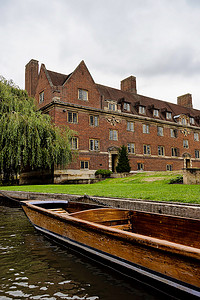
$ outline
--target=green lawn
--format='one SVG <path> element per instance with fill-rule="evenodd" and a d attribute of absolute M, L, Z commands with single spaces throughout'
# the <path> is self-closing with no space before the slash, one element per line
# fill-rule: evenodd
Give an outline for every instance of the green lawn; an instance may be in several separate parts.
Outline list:
<path fill-rule="evenodd" d="M 20 186 L 2 186 L 0 189 L 3 190 L 24 191 L 48 193 L 61 193 L 81 195 L 99 196 L 123 198 L 132 198 L 164 201 L 171 201 L 191 203 L 200 203 L 200 185 L 169 184 L 170 179 L 176 178 L 179 173 L 163 172 L 149 172 L 145 173 L 141 173 L 124 178 L 116 179 L 107 179 L 98 183 L 93 184 L 59 185 L 42 185 Z"/>

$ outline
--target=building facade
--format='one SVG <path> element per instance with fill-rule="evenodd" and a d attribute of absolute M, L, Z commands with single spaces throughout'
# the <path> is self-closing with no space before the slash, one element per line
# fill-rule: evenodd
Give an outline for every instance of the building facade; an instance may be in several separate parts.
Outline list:
<path fill-rule="evenodd" d="M 136 78 L 131 76 L 121 81 L 121 90 L 95 83 L 83 60 L 73 72 L 67 75 L 47 70 L 43 63 L 39 69 L 39 62 L 32 59 L 25 67 L 25 88 L 30 96 L 34 96 L 37 101 L 39 109 L 50 115 L 56 126 L 67 126 L 76 132 L 71 141 L 71 146 L 78 154 L 71 164 L 64 170 L 58 168 L 54 170 L 54 182 L 60 182 L 76 178 L 92 178 L 97 169 L 109 169 L 115 173 L 118 157 L 118 149 L 123 145 L 127 146 L 132 171 L 142 170 L 151 171 L 179 170 L 187 167 L 200 167 L 200 110 L 193 109 L 191 93 L 177 98 L 177 104 L 159 100 L 137 94 Z"/>

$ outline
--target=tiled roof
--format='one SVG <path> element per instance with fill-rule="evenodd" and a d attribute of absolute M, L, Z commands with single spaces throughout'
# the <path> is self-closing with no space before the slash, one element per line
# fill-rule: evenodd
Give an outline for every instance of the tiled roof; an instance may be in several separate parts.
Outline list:
<path fill-rule="evenodd" d="M 147 108 L 146 111 L 146 116 L 151 117 L 152 117 L 152 112 L 151 108 L 157 109 L 161 112 L 160 114 L 160 118 L 158 119 L 165 119 L 164 113 L 163 115 L 162 112 L 167 111 L 172 113 L 172 117 L 182 114 L 189 115 L 193 117 L 198 116 L 200 115 L 200 111 L 192 108 L 189 108 L 179 105 L 165 101 L 152 98 L 137 94 L 134 94 L 120 90 L 112 88 L 98 84 L 96 84 L 97 87 L 101 95 L 103 95 L 105 100 L 114 100 L 118 102 L 119 104 L 119 100 L 123 99 L 123 101 L 131 103 L 131 112 L 135 114 L 138 114 L 137 108 L 136 110 L 137 105 L 145 106 Z"/>
<path fill-rule="evenodd" d="M 71 74 L 68 75 L 62 74 L 48 70 L 47 71 L 50 77 L 53 84 L 53 85 L 58 86 L 62 86 L 67 79 L 68 79 Z"/>
<path fill-rule="evenodd" d="M 153 108 L 159 110 L 160 114 L 159 119 L 166 119 L 163 111 L 167 111 L 172 113 L 172 117 L 182 114 L 188 115 L 194 117 L 200 116 L 200 110 L 192 109 L 194 108 L 189 108 L 179 105 L 165 101 L 152 98 L 134 93 L 127 92 L 114 88 L 98 84 L 96 84 L 97 89 L 98 89 L 100 94 L 104 97 L 105 100 L 114 100 L 118 102 L 118 103 L 123 101 L 127 102 L 131 104 L 131 112 L 134 114 L 138 114 L 137 106 L 139 105 L 147 107 L 145 116 L 152 118 L 152 112 Z M 65 82 L 71 75 L 72 73 L 68 75 L 63 74 L 47 70 L 52 82 L 56 86 L 62 86 Z"/>

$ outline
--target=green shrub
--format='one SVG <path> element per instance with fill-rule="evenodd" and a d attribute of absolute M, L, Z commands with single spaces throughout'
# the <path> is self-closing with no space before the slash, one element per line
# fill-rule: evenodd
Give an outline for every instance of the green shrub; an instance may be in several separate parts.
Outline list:
<path fill-rule="evenodd" d="M 103 177 L 110 177 L 110 176 L 112 173 L 112 171 L 104 169 L 100 169 L 95 172 L 96 177 L 97 175 L 101 175 Z"/>
<path fill-rule="evenodd" d="M 182 184 L 183 182 L 183 176 L 182 175 L 178 175 L 177 177 L 170 180 L 169 183 L 170 184 Z"/>

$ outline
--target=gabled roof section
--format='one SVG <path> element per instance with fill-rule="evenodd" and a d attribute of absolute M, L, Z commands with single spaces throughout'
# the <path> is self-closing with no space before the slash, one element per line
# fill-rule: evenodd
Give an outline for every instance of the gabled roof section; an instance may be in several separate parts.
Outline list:
<path fill-rule="evenodd" d="M 67 75 L 55 72 L 48 70 L 47 71 L 51 79 L 53 85 L 58 86 L 62 86 L 65 82 L 70 76 L 72 74 Z"/>
<path fill-rule="evenodd" d="M 44 67 L 46 75 L 52 85 L 53 84 L 55 86 L 63 86 L 66 82 L 80 67 L 81 66 L 83 66 L 87 71 L 90 75 L 94 83 L 94 81 L 84 61 L 82 60 L 75 70 L 71 73 L 67 75 L 65 74 L 60 73 L 52 71 L 46 69 L 45 65 L 43 63 L 42 66 Z"/>
<path fill-rule="evenodd" d="M 67 78 L 63 84 L 64 85 L 68 79 L 72 77 L 74 75 L 80 70 L 83 70 L 80 72 L 84 72 L 85 74 L 85 70 L 89 75 L 90 77 L 94 84 L 95 84 L 95 83 L 92 76 L 91 75 L 83 59 L 78 66 L 76 68 L 71 74 L 69 74 Z"/>

